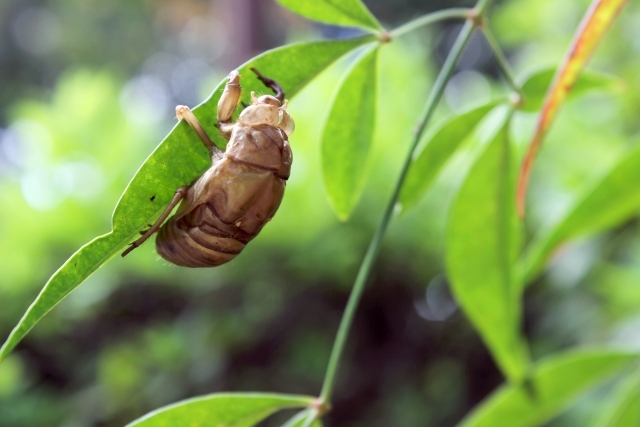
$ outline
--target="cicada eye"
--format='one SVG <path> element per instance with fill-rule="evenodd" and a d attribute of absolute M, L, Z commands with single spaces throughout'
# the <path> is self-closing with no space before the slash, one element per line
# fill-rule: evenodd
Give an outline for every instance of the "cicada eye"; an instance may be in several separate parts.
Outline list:
<path fill-rule="evenodd" d="M 278 127 L 289 136 L 293 133 L 295 129 L 295 125 L 294 121 L 285 109 L 279 109 L 279 116 Z"/>

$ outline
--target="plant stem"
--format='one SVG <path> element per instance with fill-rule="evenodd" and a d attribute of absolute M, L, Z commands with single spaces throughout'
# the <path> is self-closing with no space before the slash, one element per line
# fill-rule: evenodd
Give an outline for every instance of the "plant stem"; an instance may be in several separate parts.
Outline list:
<path fill-rule="evenodd" d="M 381 241 L 385 233 L 395 208 L 401 188 L 408 172 L 414 152 L 435 109 L 444 91 L 446 85 L 454 69 L 478 22 L 477 18 L 484 10 L 487 0 L 480 0 L 476 9 L 477 15 L 469 18 L 458 36 L 437 77 L 422 114 L 410 148 L 395 186 L 380 223 L 369 245 L 359 270 L 339 327 L 330 358 L 320 398 L 321 402 L 327 406 L 330 400 L 338 367 L 355 313 L 366 283 L 370 275 L 373 263 L 379 251 Z"/>
<path fill-rule="evenodd" d="M 391 37 L 394 38 L 403 35 L 416 29 L 439 21 L 450 19 L 467 19 L 472 11 L 472 9 L 464 8 L 452 8 L 433 12 L 406 23 L 390 32 Z"/>
<path fill-rule="evenodd" d="M 522 100 L 523 96 L 523 93 L 521 88 L 517 82 L 513 72 L 506 58 L 493 33 L 489 27 L 483 24 L 482 30 L 494 54 L 497 63 L 511 89 L 519 95 Z"/>
<path fill-rule="evenodd" d="M 313 423 L 318 417 L 318 413 L 314 410 L 313 410 L 309 412 L 309 413 L 305 418 L 303 423 L 300 427 L 310 427 Z"/>
<path fill-rule="evenodd" d="M 479 18 L 483 18 L 486 14 L 486 11 L 491 3 L 492 0 L 479 0 L 474 9 L 475 9 L 476 13 Z"/>

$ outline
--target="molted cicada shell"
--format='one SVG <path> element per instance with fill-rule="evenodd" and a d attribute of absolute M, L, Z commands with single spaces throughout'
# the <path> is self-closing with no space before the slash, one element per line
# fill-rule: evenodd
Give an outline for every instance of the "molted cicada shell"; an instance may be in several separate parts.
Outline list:
<path fill-rule="evenodd" d="M 287 137 L 294 131 L 294 122 L 286 111 L 287 103 L 282 89 L 278 83 L 261 75 L 257 70 L 252 69 L 263 83 L 275 92 L 275 96 L 267 95 L 256 97 L 252 91 L 252 104 L 243 109 L 236 123 L 232 123 L 232 116 L 239 103 L 241 92 L 239 83 L 240 75 L 235 71 L 231 73 L 217 108 L 218 127 L 223 137 L 229 140 L 226 151 L 222 152 L 216 147 L 192 112 L 186 106 L 178 106 L 176 110 L 178 118 L 183 119 L 193 128 L 212 155 L 212 167 L 189 186 L 178 188 L 169 206 L 155 223 L 121 255 L 124 256 L 144 242 L 157 230 L 156 251 L 167 261 L 184 267 L 211 267 L 223 264 L 236 257 L 274 215 L 282 200 L 292 161 L 292 154 Z M 178 202 L 179 207 L 175 214 L 164 222 Z"/>

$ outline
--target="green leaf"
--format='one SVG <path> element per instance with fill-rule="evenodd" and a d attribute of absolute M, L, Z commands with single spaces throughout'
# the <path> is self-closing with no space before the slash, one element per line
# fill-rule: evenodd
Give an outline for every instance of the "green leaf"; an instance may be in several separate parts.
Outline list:
<path fill-rule="evenodd" d="M 523 272 L 525 283 L 532 279 L 542 268 L 552 251 L 561 243 L 571 238 L 595 233 L 620 223 L 636 213 L 640 208 L 640 144 L 621 156 L 616 164 L 596 182 L 590 185 L 559 220 L 548 226 L 536 235 L 523 260 Z"/>
<path fill-rule="evenodd" d="M 292 408 L 308 406 L 316 399 L 312 397 L 275 394 L 251 393 L 224 393 L 222 394 L 213 394 L 186 400 L 158 409 L 127 425 L 127 427 L 206 427 L 210 426 L 221 427 L 251 427 L 279 410 Z"/>
<path fill-rule="evenodd" d="M 561 412 L 576 398 L 604 380 L 626 368 L 638 358 L 637 353 L 603 349 L 602 350 L 574 351 L 550 357 L 537 363 L 525 382 L 518 384 L 509 384 L 501 387 L 493 393 L 461 422 L 457 427 L 529 427 L 541 425 Z"/>
<path fill-rule="evenodd" d="M 640 426 L 640 370 L 636 370 L 635 374 L 630 376 L 622 385 L 613 398 L 610 406 L 607 411 L 603 412 L 601 417 L 595 422 L 594 427 L 635 427 Z"/>
<path fill-rule="evenodd" d="M 322 427 L 323 425 L 320 419 L 316 417 L 312 409 L 307 409 L 300 412 L 293 417 L 281 427 Z"/>
<path fill-rule="evenodd" d="M 112 220 L 113 231 L 93 240 L 78 250 L 49 280 L 8 338 L 0 350 L 1 362 L 37 322 L 68 294 L 108 260 L 121 252 L 122 247 L 136 239 L 140 230 L 155 220 L 168 204 L 177 188 L 189 183 L 212 165 L 207 150 L 186 123 L 180 123 L 169 134 L 143 164 L 122 195 L 116 207 Z M 249 102 L 251 90 L 265 91 L 264 87 L 250 71 L 248 67 L 255 67 L 265 75 L 274 79 L 282 85 L 289 98 L 293 96 L 319 73 L 341 56 L 364 43 L 370 42 L 374 39 L 369 36 L 349 40 L 302 43 L 283 47 L 269 51 L 251 60 L 239 68 L 244 89 L 243 100 Z M 208 130 L 209 135 L 219 146 L 224 147 L 225 141 L 214 128 L 218 100 L 225 82 L 221 82 L 206 101 L 194 109 L 194 113 Z"/>
<path fill-rule="evenodd" d="M 531 112 L 535 112 L 541 110 L 547 91 L 551 84 L 556 71 L 555 67 L 542 69 L 526 75 L 521 80 L 522 89 L 525 101 L 520 111 Z M 595 71 L 585 70 L 573 87 L 569 94 L 569 99 L 579 97 L 592 90 L 616 90 L 622 86 L 620 79 L 612 75 Z"/>
<path fill-rule="evenodd" d="M 515 210 L 515 164 L 508 136 L 509 113 L 470 169 L 452 206 L 447 230 L 446 265 L 452 288 L 458 302 L 477 329 L 492 353 L 497 363 L 507 378 L 517 382 L 524 376 L 528 363 L 524 343 L 519 332 L 521 318 L 520 289 L 512 270 L 520 239 L 520 229 Z"/>
<path fill-rule="evenodd" d="M 471 108 L 461 113 L 443 120 L 431 129 L 421 142 L 416 155 L 413 159 L 399 197 L 399 202 L 404 212 L 415 205 L 425 193 L 442 168 L 479 123 L 494 107 L 498 105 L 499 101 L 490 101 Z"/>
<path fill-rule="evenodd" d="M 378 46 L 374 45 L 362 53 L 346 73 L 334 98 L 321 141 L 321 156 L 324 184 L 331 205 L 339 218 L 344 221 L 349 217 L 361 195 L 366 179 L 375 124 L 377 93 L 377 60 Z"/>
<path fill-rule="evenodd" d="M 300 15 L 313 20 L 329 24 L 343 26 L 354 26 L 367 29 L 378 30 L 382 28 L 381 24 L 377 20 L 360 0 L 276 0 L 283 6 Z"/>

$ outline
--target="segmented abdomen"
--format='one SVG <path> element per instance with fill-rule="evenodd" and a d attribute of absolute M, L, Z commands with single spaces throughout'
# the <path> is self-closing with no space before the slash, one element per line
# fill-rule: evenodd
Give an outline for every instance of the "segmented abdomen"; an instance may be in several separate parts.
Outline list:
<path fill-rule="evenodd" d="M 183 229 L 174 222 L 170 221 L 162 227 L 156 240 L 156 249 L 163 258 L 177 265 L 191 267 L 208 267 L 221 265 L 229 261 L 242 251 L 244 244 L 233 238 L 218 236 L 211 234 L 200 228 L 194 227 Z"/>

